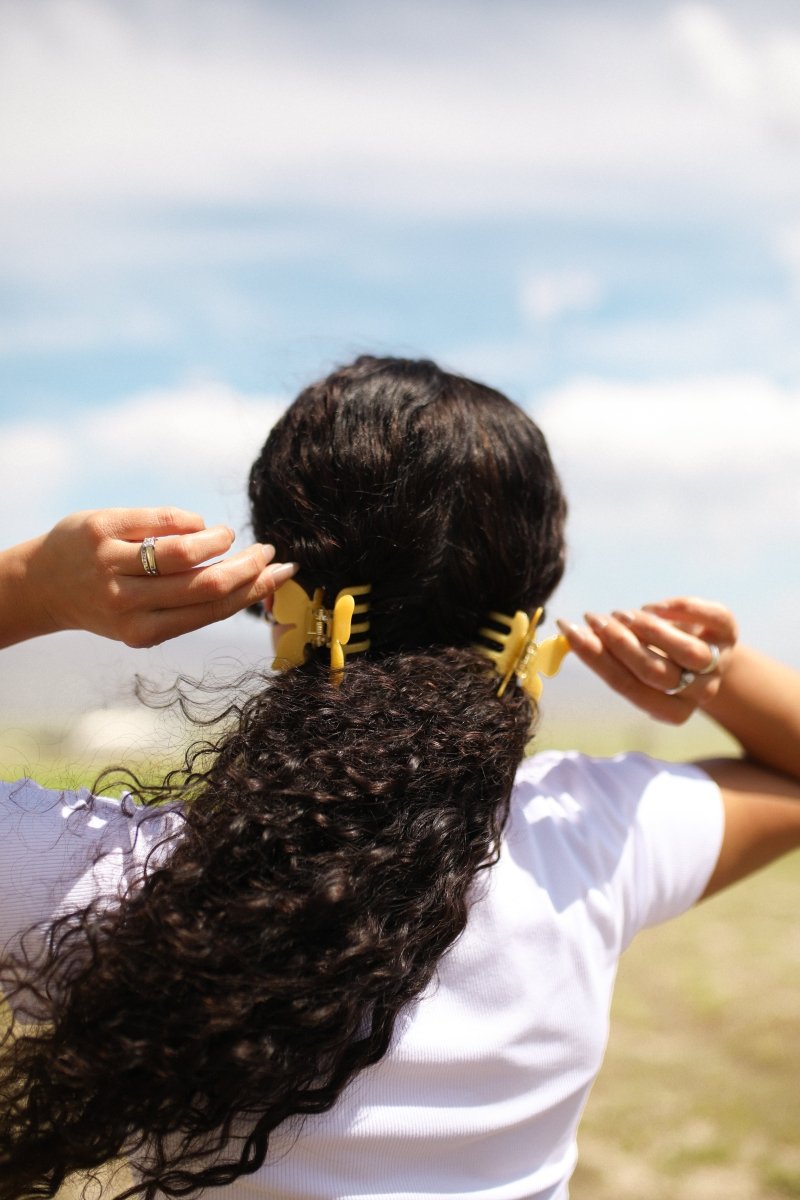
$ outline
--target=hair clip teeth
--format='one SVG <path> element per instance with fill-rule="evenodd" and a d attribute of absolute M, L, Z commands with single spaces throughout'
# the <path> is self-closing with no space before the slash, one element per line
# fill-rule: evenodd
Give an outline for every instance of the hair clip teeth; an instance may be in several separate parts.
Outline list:
<path fill-rule="evenodd" d="M 511 679 L 515 677 L 520 687 L 534 700 L 538 700 L 543 689 L 539 673 L 551 676 L 556 674 L 569 648 L 569 643 L 560 634 L 539 644 L 535 640 L 536 630 L 543 613 L 541 606 L 531 617 L 519 610 L 512 617 L 496 612 L 490 612 L 487 618 L 502 629 L 481 627 L 478 634 L 493 646 L 477 643 L 476 648 L 493 661 L 495 671 L 501 678 L 496 694 L 499 698 L 503 696 Z"/>

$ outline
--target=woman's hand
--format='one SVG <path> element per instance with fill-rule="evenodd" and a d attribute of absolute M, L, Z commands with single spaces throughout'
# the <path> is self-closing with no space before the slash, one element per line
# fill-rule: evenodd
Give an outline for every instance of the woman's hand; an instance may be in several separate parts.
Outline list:
<path fill-rule="evenodd" d="M 800 674 L 736 642 L 737 630 L 732 614 L 722 605 L 699 599 L 680 598 L 605 617 L 586 615 L 586 628 L 558 622 L 576 655 L 614 689 L 656 719 L 680 725 L 699 707 L 740 743 L 745 757 L 705 761 L 698 764 L 719 785 L 724 812 L 724 828 L 719 858 L 703 895 L 709 896 L 800 845 Z"/>
<path fill-rule="evenodd" d="M 0 645 L 61 629 L 82 629 L 138 647 L 152 646 L 228 617 L 244 607 L 269 597 L 277 586 L 296 572 L 296 564 L 274 564 L 274 547 L 256 544 L 222 561 L 208 562 L 228 552 L 235 536 L 225 525 L 206 529 L 202 517 L 178 508 L 96 510 L 74 514 L 61 521 L 49 533 L 0 555 Z M 143 539 L 155 538 L 154 551 L 157 574 L 147 574 L 142 555 Z"/>
<path fill-rule="evenodd" d="M 703 708 L 712 701 L 729 666 L 737 635 L 736 624 L 730 611 L 720 604 L 696 598 L 676 598 L 667 601 L 605 616 L 586 613 L 586 627 L 579 627 L 563 621 L 557 622 L 575 654 L 615 691 L 656 719 L 676 725 L 685 722 L 698 707 Z"/>

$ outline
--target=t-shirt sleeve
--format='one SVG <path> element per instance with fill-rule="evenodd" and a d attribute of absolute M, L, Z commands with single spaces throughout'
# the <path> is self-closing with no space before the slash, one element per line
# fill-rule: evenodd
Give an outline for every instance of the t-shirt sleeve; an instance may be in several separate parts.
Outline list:
<path fill-rule="evenodd" d="M 594 909 L 612 922 L 617 953 L 642 929 L 683 913 L 700 898 L 717 863 L 724 831 L 724 810 L 718 786 L 697 766 L 658 761 L 633 752 L 601 759 L 575 753 L 543 755 L 520 773 L 532 786 L 532 811 L 542 813 L 542 806 L 554 807 L 556 820 L 536 825 L 536 840 L 546 837 L 548 824 L 559 831 L 550 847 L 554 865 L 542 860 L 539 870 L 556 872 L 552 885 L 564 889 L 563 872 L 575 879 L 575 893 L 585 895 Z"/>
<path fill-rule="evenodd" d="M 0 948 L 13 945 L 17 938 L 35 924 L 50 921 L 97 898 L 107 898 L 111 903 L 122 896 L 133 881 L 139 878 L 153 850 L 158 856 L 182 823 L 177 809 L 154 810 L 134 804 L 129 796 L 120 800 L 92 796 L 86 791 L 60 791 L 44 789 L 28 778 L 12 783 L 0 783 Z"/>
<path fill-rule="evenodd" d="M 704 891 L 718 860 L 724 833 L 724 808 L 719 787 L 701 768 L 688 764 L 661 763 L 636 755 L 639 761 L 633 766 L 645 776 L 617 882 L 623 898 L 624 910 L 623 945 L 627 945 L 640 929 L 658 924 L 684 912 L 698 901 Z"/>
<path fill-rule="evenodd" d="M 587 801 L 595 834 L 599 841 L 619 838 L 620 854 L 607 885 L 611 896 L 619 906 L 621 949 L 627 946 L 639 930 L 666 921 L 686 911 L 700 898 L 717 863 L 724 831 L 724 811 L 719 788 L 702 769 L 690 764 L 662 762 L 633 752 L 605 760 L 583 760 L 589 782 Z"/>

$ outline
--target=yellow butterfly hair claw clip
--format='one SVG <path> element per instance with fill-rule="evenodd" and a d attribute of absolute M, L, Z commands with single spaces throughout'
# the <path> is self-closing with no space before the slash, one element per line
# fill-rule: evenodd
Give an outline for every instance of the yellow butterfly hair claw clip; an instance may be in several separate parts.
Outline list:
<path fill-rule="evenodd" d="M 328 647 L 331 653 L 331 671 L 342 672 L 345 654 L 367 651 L 370 645 L 369 638 L 350 644 L 352 634 L 369 633 L 369 619 L 352 624 L 353 615 L 364 617 L 369 611 L 369 600 L 356 602 L 355 597 L 367 596 L 371 589 L 371 584 L 345 588 L 338 593 L 332 610 L 323 606 L 324 593 L 322 588 L 316 588 L 311 598 L 295 580 L 290 579 L 275 592 L 272 611 L 276 624 L 291 626 L 281 634 L 277 644 L 273 669 L 282 670 L 305 662 L 307 647 Z"/>
<path fill-rule="evenodd" d="M 507 631 L 503 632 L 487 627 L 481 628 L 478 633 L 490 642 L 494 643 L 498 648 L 490 649 L 482 645 L 478 647 L 494 661 L 496 671 L 501 677 L 501 683 L 497 693 L 498 697 L 502 697 L 524 651 L 529 637 L 533 633 L 543 610 L 539 608 L 532 621 L 523 611 L 517 611 L 512 618 L 497 612 L 489 612 L 489 619 Z"/>
<path fill-rule="evenodd" d="M 330 641 L 330 664 L 331 672 L 341 672 L 344 667 L 345 653 L 344 648 L 351 638 L 351 625 L 355 602 L 353 596 L 346 592 L 337 596 L 332 615 Z"/>
<path fill-rule="evenodd" d="M 371 589 L 371 584 L 343 589 L 337 594 L 332 614 L 330 641 L 330 664 L 333 682 L 340 683 L 345 662 L 345 655 L 363 652 L 370 648 L 369 638 L 350 644 L 350 639 L 353 634 L 369 633 L 369 620 L 352 624 L 353 615 L 363 616 L 369 609 L 369 601 L 357 603 L 354 597 L 368 595 Z"/>
<path fill-rule="evenodd" d="M 272 666 L 273 670 L 281 670 L 300 665 L 305 659 L 305 648 L 312 633 L 314 609 L 320 609 L 322 602 L 322 588 L 315 589 L 313 597 L 309 596 L 300 584 L 290 578 L 275 591 L 272 608 L 275 624 L 289 626 L 281 634 L 277 642 Z"/>
<path fill-rule="evenodd" d="M 544 610 L 539 607 L 530 619 L 524 612 L 518 611 L 512 617 L 496 612 L 489 613 L 489 619 L 502 629 L 486 627 L 479 629 L 480 636 L 493 644 L 491 648 L 481 644 L 476 647 L 493 660 L 496 672 L 502 677 L 496 696 L 503 697 L 512 676 L 534 702 L 540 698 L 543 686 L 540 673 L 551 677 L 557 673 L 570 647 L 566 639 L 560 635 L 552 637 L 537 645 L 535 635 Z"/>

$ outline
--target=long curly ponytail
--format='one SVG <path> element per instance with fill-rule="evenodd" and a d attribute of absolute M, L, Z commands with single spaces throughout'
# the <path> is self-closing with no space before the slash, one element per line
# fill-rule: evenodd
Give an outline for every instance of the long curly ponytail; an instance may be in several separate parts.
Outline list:
<path fill-rule="evenodd" d="M 191 759 L 180 789 L 168 778 L 161 794 L 183 801 L 181 836 L 120 903 L 111 907 L 101 899 L 56 921 L 36 962 L 10 957 L 1 968 L 6 988 L 33 991 L 44 1011 L 42 1028 L 7 1039 L 0 1065 L 0 1199 L 52 1195 L 68 1173 L 129 1155 L 140 1181 L 123 1196 L 190 1195 L 254 1172 L 267 1160 L 271 1132 L 289 1118 L 327 1111 L 355 1073 L 386 1054 L 399 1011 L 429 984 L 439 960 L 465 927 L 475 875 L 495 860 L 515 773 L 531 729 L 531 703 L 517 690 L 497 699 L 495 678 L 470 643 L 486 611 L 536 608 L 550 593 L 562 574 L 564 502 L 543 438 L 531 421 L 500 394 L 423 362 L 363 358 L 303 392 L 274 429 L 251 473 L 250 489 L 255 533 L 302 566 L 301 582 L 333 594 L 347 584 L 371 582 L 370 655 L 350 658 L 339 687 L 314 653 L 303 666 L 271 678 L 243 703 L 210 760 Z"/>

